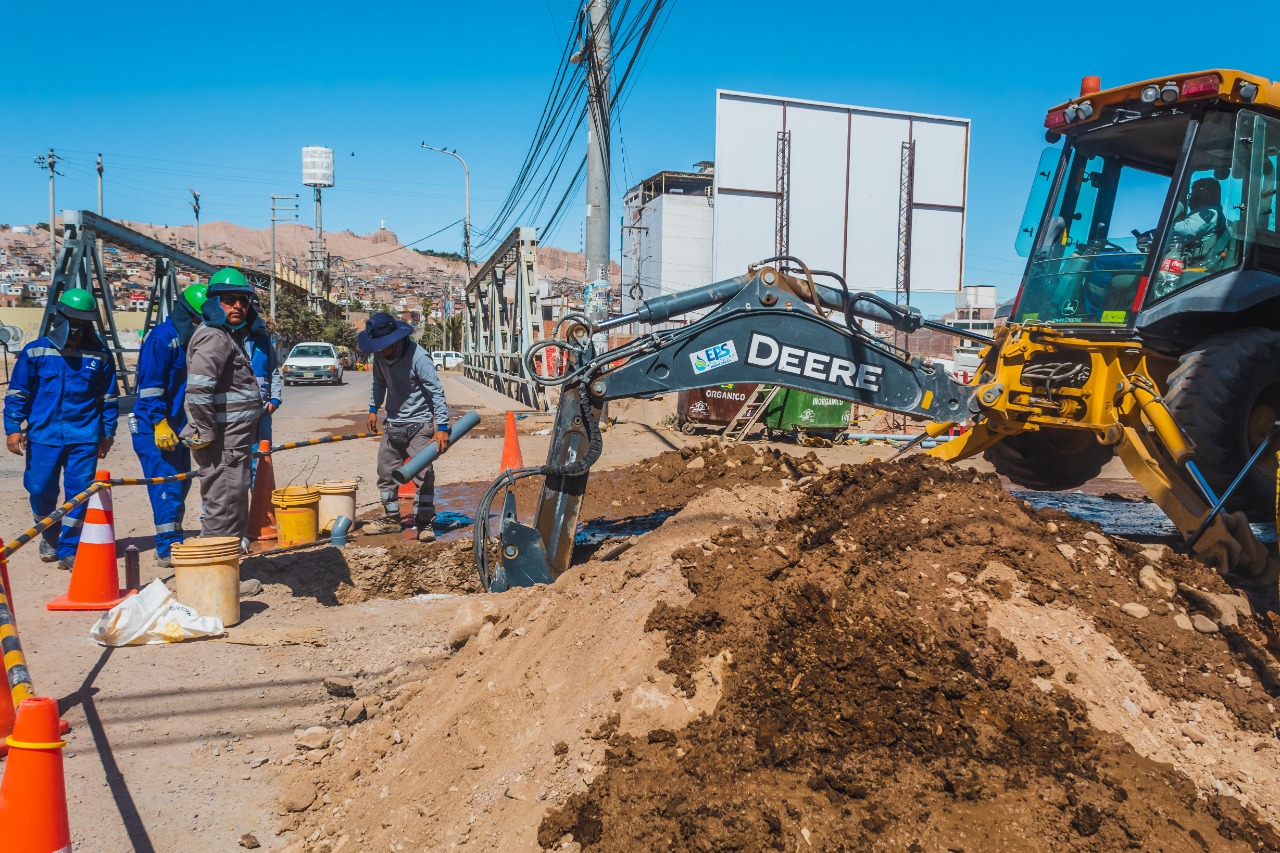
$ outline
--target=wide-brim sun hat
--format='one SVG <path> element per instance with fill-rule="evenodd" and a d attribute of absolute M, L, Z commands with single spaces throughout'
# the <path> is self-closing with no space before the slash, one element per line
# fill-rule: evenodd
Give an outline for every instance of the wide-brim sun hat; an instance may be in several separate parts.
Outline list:
<path fill-rule="evenodd" d="M 365 331 L 359 333 L 357 337 L 358 348 L 364 353 L 375 353 L 387 348 L 402 339 L 412 334 L 413 330 L 412 326 L 405 322 L 397 320 L 387 313 L 375 313 L 367 320 Z"/>

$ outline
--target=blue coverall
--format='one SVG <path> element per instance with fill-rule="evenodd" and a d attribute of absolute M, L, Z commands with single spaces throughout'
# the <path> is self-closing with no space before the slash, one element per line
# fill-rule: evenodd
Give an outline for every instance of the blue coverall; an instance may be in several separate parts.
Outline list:
<path fill-rule="evenodd" d="M 259 421 L 258 440 L 272 441 L 272 415 L 266 412 L 265 407 L 269 403 L 279 407 L 281 403 L 283 380 L 279 369 L 275 352 L 264 322 L 256 317 L 244 346 L 257 381 L 263 402 L 263 412 Z M 256 473 L 257 457 L 253 457 L 252 470 Z M 255 442 L 254 449 L 258 448 Z"/>
<path fill-rule="evenodd" d="M 78 348 L 70 345 L 60 350 L 48 336 L 36 339 L 24 347 L 13 368 L 5 399 L 3 420 L 6 435 L 22 432 L 26 422 L 27 448 L 24 482 L 36 521 L 47 516 L 58 506 L 58 479 L 61 474 L 64 495 L 67 499 L 87 489 L 93 482 L 101 439 L 115 436 L 118 418 L 116 370 L 102 340 L 90 333 Z M 74 557 L 80 538 L 85 510 L 83 503 L 62 519 L 61 536 L 55 526 L 43 532 L 46 541 L 56 546 L 58 560 Z"/>
<path fill-rule="evenodd" d="M 182 443 L 172 450 L 161 450 L 155 443 L 154 429 L 159 421 L 166 420 L 175 433 L 180 432 L 187 422 L 184 407 L 187 377 L 186 355 L 178 330 L 171 319 L 166 319 L 147 335 L 140 350 L 138 362 L 138 397 L 130 421 L 133 447 L 141 463 L 145 477 L 164 477 L 191 471 L 190 450 Z M 183 541 L 182 521 L 191 480 L 147 486 L 156 532 L 156 552 L 159 557 L 169 558 L 172 545 Z"/>

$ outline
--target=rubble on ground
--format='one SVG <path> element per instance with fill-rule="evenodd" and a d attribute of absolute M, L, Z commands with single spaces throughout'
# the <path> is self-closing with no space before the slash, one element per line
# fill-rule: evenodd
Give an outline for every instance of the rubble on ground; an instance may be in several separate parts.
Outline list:
<path fill-rule="evenodd" d="M 634 512 L 677 502 L 684 508 L 612 559 L 580 564 L 551 586 L 473 598 L 455 619 L 446 650 L 429 660 L 351 681 L 356 698 L 325 725 L 330 741 L 313 760 L 302 744 L 277 809 L 290 851 L 467 849 L 704 850 L 1022 849 L 1028 845 L 1087 852 L 1120 849 L 1258 850 L 1280 848 L 1280 748 L 1273 691 L 1279 686 L 1268 622 L 1208 567 L 1166 550 L 1117 540 L 1060 511 L 1035 511 L 1002 490 L 997 479 L 922 457 L 827 469 L 815 461 L 713 443 L 697 451 L 666 453 L 614 479 L 605 495 Z"/>

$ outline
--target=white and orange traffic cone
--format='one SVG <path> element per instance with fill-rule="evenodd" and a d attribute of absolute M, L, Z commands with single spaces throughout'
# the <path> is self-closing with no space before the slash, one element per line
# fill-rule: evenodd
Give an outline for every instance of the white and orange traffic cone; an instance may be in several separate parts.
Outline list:
<path fill-rule="evenodd" d="M 130 594 L 129 590 L 121 589 L 116 554 L 116 546 L 112 518 L 112 502 L 109 488 L 94 493 L 89 500 L 67 594 L 50 601 L 46 606 L 49 611 L 108 611 Z M 103 479 L 104 472 L 99 472 L 99 479 Z"/>

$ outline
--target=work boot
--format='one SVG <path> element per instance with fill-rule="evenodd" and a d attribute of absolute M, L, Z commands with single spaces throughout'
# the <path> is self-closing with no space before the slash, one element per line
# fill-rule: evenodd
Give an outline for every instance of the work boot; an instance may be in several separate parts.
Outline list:
<path fill-rule="evenodd" d="M 433 542 L 437 539 L 431 526 L 418 528 L 417 537 L 417 541 L 427 543 Z"/>
<path fill-rule="evenodd" d="M 155 562 L 156 568 L 166 568 L 164 569 L 172 568 L 173 563 L 172 562 L 171 556 L 161 556 L 157 555 Z"/>
<path fill-rule="evenodd" d="M 41 537 L 39 548 L 39 557 L 42 562 L 54 562 L 58 559 L 56 552 L 56 546 Z"/>
<path fill-rule="evenodd" d="M 72 571 L 74 564 L 74 557 L 65 557 L 58 560 L 58 568 L 67 571 Z"/>
<path fill-rule="evenodd" d="M 363 528 L 364 533 L 373 535 L 400 532 L 402 528 L 401 521 L 398 515 L 392 514 L 386 514 L 381 517 L 373 521 L 366 523 Z"/>

